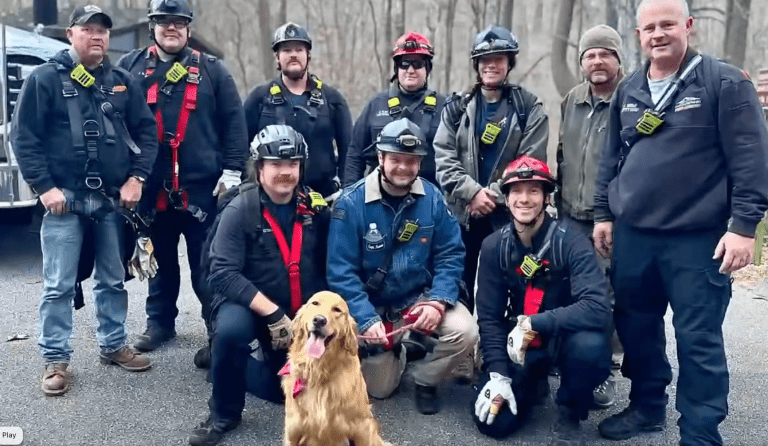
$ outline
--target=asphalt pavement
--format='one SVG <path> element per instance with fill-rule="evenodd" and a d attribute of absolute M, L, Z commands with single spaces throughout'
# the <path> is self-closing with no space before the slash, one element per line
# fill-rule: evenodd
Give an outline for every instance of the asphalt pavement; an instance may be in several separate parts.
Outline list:
<path fill-rule="evenodd" d="M 183 273 L 176 338 L 150 355 L 155 367 L 144 373 L 129 373 L 115 366 L 99 364 L 95 339 L 95 321 L 89 283 L 86 287 L 86 307 L 74 313 L 73 354 L 70 366 L 75 376 L 72 391 L 61 397 L 45 397 L 40 389 L 42 364 L 37 347 L 37 309 L 41 286 L 41 258 L 37 236 L 27 232 L 24 224 L 0 222 L 0 306 L 3 312 L 0 324 L 0 430 L 13 426 L 23 429 L 24 445 L 186 445 L 188 432 L 207 415 L 211 385 L 205 382 L 205 371 L 196 369 L 192 362 L 193 355 L 205 342 L 205 330 L 200 315 L 200 306 L 191 289 L 185 255 L 179 255 Z M 727 445 L 768 445 L 768 425 L 766 415 L 768 404 L 768 336 L 765 329 L 768 313 L 768 283 L 764 280 L 750 289 L 737 285 L 723 326 L 731 375 L 730 414 L 720 428 Z M 552 397 L 535 409 L 530 423 L 508 440 L 497 441 L 480 436 L 471 419 L 472 393 L 469 386 L 453 382 L 442 389 L 444 408 L 438 415 L 426 416 L 417 412 L 412 399 L 414 383 L 407 375 L 401 387 L 389 400 L 372 402 L 374 414 L 379 421 L 383 438 L 397 445 L 547 445 L 556 410 Z M 283 408 L 248 396 L 241 426 L 226 437 L 222 445 L 282 445 Z M 674 404 L 675 384 L 671 385 L 665 434 L 618 443 L 600 439 L 595 426 L 604 418 L 618 412 L 626 406 L 630 382 L 620 379 L 617 404 L 612 408 L 592 412 L 583 426 L 589 445 L 676 445 L 679 441 Z M 128 340 L 133 341 L 145 328 L 144 302 L 147 283 L 134 280 L 125 285 L 129 292 Z M 667 319 L 668 352 L 677 380 L 677 363 L 669 312 Z M 5 341 L 15 335 L 28 335 L 28 339 Z M 557 378 L 550 378 L 553 389 L 558 385 Z"/>

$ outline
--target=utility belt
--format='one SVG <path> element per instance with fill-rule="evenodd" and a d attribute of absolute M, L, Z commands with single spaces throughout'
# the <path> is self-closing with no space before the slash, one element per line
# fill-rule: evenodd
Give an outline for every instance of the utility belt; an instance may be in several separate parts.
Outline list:
<path fill-rule="evenodd" d="M 107 196 L 102 190 L 84 191 L 74 191 L 67 189 L 61 189 L 66 199 L 66 208 L 67 212 L 84 217 L 89 218 L 97 222 L 101 221 L 108 214 L 116 211 L 119 205 L 119 199 Z"/>

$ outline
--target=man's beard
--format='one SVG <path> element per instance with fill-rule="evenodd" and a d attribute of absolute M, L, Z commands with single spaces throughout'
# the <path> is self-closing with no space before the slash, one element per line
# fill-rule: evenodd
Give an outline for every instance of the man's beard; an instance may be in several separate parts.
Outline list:
<path fill-rule="evenodd" d="M 307 70 L 306 66 L 300 69 L 293 68 L 293 64 L 289 62 L 289 66 L 292 68 L 286 69 L 282 69 L 282 73 L 288 78 L 295 81 L 303 78 Z"/>

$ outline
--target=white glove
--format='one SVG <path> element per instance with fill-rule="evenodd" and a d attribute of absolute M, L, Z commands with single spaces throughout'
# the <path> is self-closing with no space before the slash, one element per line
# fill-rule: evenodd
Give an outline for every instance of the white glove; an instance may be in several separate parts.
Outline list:
<path fill-rule="evenodd" d="M 128 270 L 130 274 L 142 281 L 146 278 L 153 278 L 157 273 L 158 269 L 158 265 L 154 255 L 154 248 L 151 239 L 146 236 L 138 237 L 133 255 L 128 264 Z"/>
<path fill-rule="evenodd" d="M 481 422 L 491 425 L 495 419 L 496 415 L 505 400 L 508 404 L 509 408 L 513 415 L 517 415 L 517 404 L 511 386 L 511 379 L 493 371 L 490 375 L 490 379 L 479 394 L 475 404 L 475 414 Z"/>
<path fill-rule="evenodd" d="M 516 325 L 509 334 L 507 340 L 507 351 L 510 358 L 514 363 L 522 366 L 524 363 L 526 351 L 528 346 L 537 333 L 532 330 L 528 330 L 521 327 L 521 322 L 528 316 L 520 315 L 517 318 L 518 321 Z"/>
<path fill-rule="evenodd" d="M 213 191 L 212 195 L 215 196 L 233 187 L 235 187 L 241 184 L 241 172 L 232 170 L 224 169 L 222 175 L 218 181 L 216 186 Z M 223 191 L 221 186 L 223 185 Z"/>

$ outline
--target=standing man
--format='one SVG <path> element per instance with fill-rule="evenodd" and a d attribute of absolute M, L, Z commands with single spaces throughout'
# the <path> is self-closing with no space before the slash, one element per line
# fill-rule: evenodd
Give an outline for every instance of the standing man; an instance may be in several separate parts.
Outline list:
<path fill-rule="evenodd" d="M 155 44 L 132 52 L 121 58 L 119 65 L 143 81 L 143 91 L 157 121 L 160 149 L 141 209 L 143 213 L 153 216 L 150 230 L 158 265 L 158 274 L 150 279 L 146 304 L 147 327 L 134 346 L 140 350 L 151 351 L 175 336 L 175 320 L 178 314 L 177 302 L 180 286 L 180 272 L 178 250 L 180 235 L 184 235 L 194 291 L 202 306 L 202 313 L 209 335 L 211 330 L 209 320 L 211 293 L 199 279 L 205 277 L 200 268 L 201 250 L 207 231 L 215 216 L 217 195 L 227 189 L 238 185 L 247 155 L 247 138 L 243 108 L 233 78 L 220 60 L 188 47 L 193 13 L 187 0 L 151 0 L 148 13 L 150 32 Z M 196 357 L 209 357 L 208 347 L 203 347 Z"/>
<path fill-rule="evenodd" d="M 507 83 L 508 74 L 513 69 L 518 51 L 518 40 L 509 30 L 498 26 L 490 26 L 476 35 L 470 58 L 477 75 L 477 82 L 469 93 L 454 97 L 446 104 L 434 142 L 438 180 L 452 209 L 462 226 L 462 238 L 467 251 L 463 277 L 468 293 L 468 304 L 471 312 L 474 305 L 474 289 L 477 260 L 483 239 L 508 221 L 508 215 L 503 209 L 503 200 L 495 183 L 500 179 L 504 167 L 523 153 L 545 161 L 548 136 L 548 118 L 542 104 L 536 96 L 519 86 Z"/>
<path fill-rule="evenodd" d="M 212 315 L 213 324 L 211 377 L 213 386 L 208 419 L 192 432 L 188 442 L 193 446 L 212 446 L 219 443 L 226 432 L 239 426 L 244 406 L 246 389 L 263 399 L 277 403 L 284 401 L 278 371 L 287 361 L 287 351 L 292 335 L 290 330 L 291 320 L 301 306 L 315 293 L 326 289 L 325 266 L 329 213 L 323 200 L 309 199 L 310 191 L 302 186 L 302 176 L 306 169 L 307 146 L 302 136 L 288 126 L 266 126 L 252 142 L 248 171 L 249 179 L 257 184 L 239 194 L 223 210 L 211 245 L 209 282 L 215 293 Z M 251 343 L 257 339 L 263 356 L 258 360 L 251 356 Z"/>
<path fill-rule="evenodd" d="M 599 423 L 600 434 L 609 439 L 624 440 L 643 432 L 663 431 L 668 397 L 665 390 L 673 377 L 665 351 L 664 317 L 668 304 L 673 312 L 679 371 L 676 405 L 682 445 L 723 445 L 717 426 L 726 418 L 729 376 L 723 342 L 722 325 L 731 295 L 731 273 L 750 263 L 753 255 L 755 229 L 768 207 L 768 137 L 754 87 L 739 69 L 693 51 L 688 44 L 694 23 L 685 0 L 644 0 L 638 8 L 638 38 L 649 61 L 622 84 L 610 106 L 609 131 L 596 185 L 594 243 L 599 252 L 607 257 L 612 248 L 612 277 L 616 302 L 614 313 L 616 328 L 626 352 L 622 371 L 631 381 L 629 408 Z"/>
<path fill-rule="evenodd" d="M 434 149 L 432 144 L 440 121 L 440 115 L 445 104 L 445 97 L 428 88 L 427 83 L 432 67 L 434 51 L 428 39 L 423 35 L 413 32 L 407 32 L 396 40 L 393 51 L 394 72 L 389 89 L 376 95 L 366 106 L 355 124 L 345 166 L 344 187 L 351 185 L 363 177 L 367 167 L 374 168 L 378 165 L 375 143 L 377 137 L 385 125 L 400 118 L 407 118 L 420 127 L 426 136 L 427 155 L 423 159 L 419 176 L 439 187 L 436 176 Z"/>
<path fill-rule="evenodd" d="M 584 442 L 580 429 L 580 421 L 587 419 L 592 400 L 592 390 L 609 375 L 610 367 L 608 328 L 610 324 L 610 308 L 607 279 L 586 236 L 567 222 L 557 222 L 546 214 L 545 210 L 555 186 L 546 163 L 524 155 L 505 168 L 502 188 L 512 219 L 503 229 L 495 232 L 483 242 L 478 273 L 477 312 L 486 371 L 475 404 L 475 422 L 481 432 L 495 438 L 507 437 L 521 426 L 532 408 L 548 390 L 548 370 L 555 364 L 561 372 L 561 383 L 556 396 L 558 416 L 550 446 L 582 446 Z M 523 344 L 522 339 L 527 333 L 530 344 Z"/>
<path fill-rule="evenodd" d="M 558 181 L 559 185 L 556 201 L 559 216 L 564 221 L 569 221 L 573 227 L 578 229 L 591 239 L 594 225 L 594 188 L 599 161 L 606 138 L 610 101 L 622 75 L 620 52 L 622 41 L 620 35 L 612 28 L 606 25 L 599 25 L 590 29 L 582 36 L 579 47 L 581 66 L 586 80 L 572 89 L 562 101 L 562 116 L 557 154 Z M 615 393 L 615 381 L 619 376 L 623 350 L 615 333 L 612 339 L 613 354 L 612 375 L 594 391 L 594 402 L 597 407 L 606 408 L 614 405 Z M 610 266 L 610 259 L 599 256 L 598 260 L 605 271 Z"/>
<path fill-rule="evenodd" d="M 307 186 L 326 197 L 338 190 L 342 177 L 351 135 L 352 121 L 346 100 L 336 89 L 322 82 L 314 75 L 309 73 L 308 68 L 311 57 L 312 42 L 307 29 L 290 22 L 278 28 L 275 32 L 272 44 L 280 74 L 278 78 L 257 87 L 249 95 L 245 103 L 245 109 L 249 141 L 267 125 L 288 125 L 304 136 L 310 148 L 304 181 Z"/>
<path fill-rule="evenodd" d="M 128 297 L 124 285 L 122 217 L 116 212 L 117 205 L 133 209 L 141 198 L 143 183 L 150 173 L 157 151 L 155 123 L 137 84 L 125 70 L 112 67 L 107 56 L 111 18 L 96 6 L 89 5 L 73 10 L 66 33 L 72 47 L 55 55 L 50 62 L 35 69 L 24 84 L 13 119 L 13 146 L 23 176 L 36 192 L 46 210 L 40 231 L 43 260 L 44 285 L 39 307 L 40 329 L 38 344 L 45 363 L 41 386 L 45 396 L 62 395 L 70 389 L 72 377 L 67 368 L 71 357 L 72 309 L 78 264 L 86 227 L 92 224 L 95 255 L 93 287 L 100 361 L 104 364 L 116 364 L 129 371 L 141 371 L 152 367 L 149 358 L 135 352 L 125 344 Z"/>
<path fill-rule="evenodd" d="M 369 345 L 361 365 L 369 394 L 375 398 L 387 398 L 396 390 L 405 367 L 406 353 L 394 331 L 410 321 L 412 329 L 434 339 L 431 351 L 414 369 L 416 408 L 423 414 L 435 414 L 442 408 L 436 388 L 475 346 L 478 336 L 476 323 L 466 307 L 458 301 L 464 250 L 461 242 L 460 229 L 438 188 L 418 177 L 421 159 L 427 154 L 424 135 L 420 128 L 404 117 L 385 126 L 377 140 L 379 166 L 361 182 L 347 188 L 334 205 L 329 236 L 328 281 L 331 290 L 345 298 L 360 332 Z"/>

